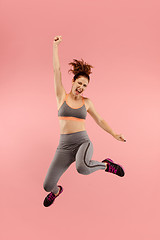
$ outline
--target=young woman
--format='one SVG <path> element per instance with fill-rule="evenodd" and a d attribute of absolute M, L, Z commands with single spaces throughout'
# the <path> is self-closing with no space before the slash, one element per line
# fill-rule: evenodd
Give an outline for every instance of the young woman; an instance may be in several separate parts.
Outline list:
<path fill-rule="evenodd" d="M 45 191 L 50 192 L 45 198 L 43 204 L 46 207 L 50 206 L 58 196 L 62 193 L 63 189 L 60 185 L 56 186 L 58 181 L 62 175 L 68 168 L 73 162 L 76 162 L 76 168 L 78 173 L 86 175 L 90 174 L 98 170 L 104 170 L 122 177 L 125 175 L 124 170 L 121 165 L 115 164 L 112 159 L 107 158 L 100 162 L 91 159 L 93 154 L 93 145 L 86 131 L 85 126 L 85 121 L 87 112 L 91 115 L 98 125 L 118 140 L 122 141 L 126 141 L 121 134 L 115 134 L 105 121 L 101 117 L 96 111 L 92 102 L 89 98 L 83 97 L 82 95 L 89 83 L 90 79 L 89 75 L 93 66 L 78 60 L 74 59 L 74 62 L 68 63 L 73 66 L 73 70 L 68 70 L 73 72 L 74 76 L 72 80 L 72 87 L 69 94 L 67 94 L 62 84 L 60 67 L 58 55 L 58 45 L 62 40 L 61 36 L 57 36 L 54 38 L 53 49 L 53 56 L 54 78 L 54 83 L 56 95 L 58 110 L 58 114 L 60 125 L 60 140 L 53 159 L 47 173 L 43 186 Z"/>

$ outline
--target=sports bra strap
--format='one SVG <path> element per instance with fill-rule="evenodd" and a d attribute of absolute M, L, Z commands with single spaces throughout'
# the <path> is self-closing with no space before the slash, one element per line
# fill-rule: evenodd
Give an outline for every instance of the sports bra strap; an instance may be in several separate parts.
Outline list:
<path fill-rule="evenodd" d="M 82 100 L 84 105 L 85 105 L 84 98 L 82 95 Z"/>

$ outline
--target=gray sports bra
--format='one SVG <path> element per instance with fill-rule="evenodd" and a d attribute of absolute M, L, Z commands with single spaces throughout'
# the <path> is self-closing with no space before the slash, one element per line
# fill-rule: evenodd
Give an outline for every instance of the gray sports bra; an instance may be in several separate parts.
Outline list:
<path fill-rule="evenodd" d="M 83 96 L 82 99 L 83 105 L 81 107 L 77 108 L 72 108 L 67 104 L 67 100 L 68 94 L 66 94 L 65 99 L 65 100 L 58 111 L 58 118 L 61 119 L 70 120 L 79 121 L 83 121 L 85 120 L 87 115 L 87 111 L 85 105 Z"/>

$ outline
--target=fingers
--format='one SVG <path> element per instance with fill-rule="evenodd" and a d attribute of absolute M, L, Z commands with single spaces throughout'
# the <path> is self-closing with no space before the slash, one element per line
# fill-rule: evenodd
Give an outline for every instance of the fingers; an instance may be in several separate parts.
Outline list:
<path fill-rule="evenodd" d="M 62 37 L 60 36 L 55 36 L 54 39 L 54 44 L 56 44 L 58 46 L 62 40 Z"/>
<path fill-rule="evenodd" d="M 62 38 L 62 36 L 56 36 L 54 39 L 55 41 L 63 39 Z"/>
<path fill-rule="evenodd" d="M 125 143 L 127 141 L 123 138 L 125 137 L 122 138 Z"/>
<path fill-rule="evenodd" d="M 120 135 L 120 137 L 122 140 L 122 141 L 126 142 L 126 141 L 123 135 Z"/>

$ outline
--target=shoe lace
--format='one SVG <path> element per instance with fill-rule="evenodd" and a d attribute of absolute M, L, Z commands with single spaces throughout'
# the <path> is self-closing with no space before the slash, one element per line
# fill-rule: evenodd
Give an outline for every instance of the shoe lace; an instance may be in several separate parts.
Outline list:
<path fill-rule="evenodd" d="M 117 173 L 118 167 L 118 166 L 119 165 L 115 166 L 110 163 L 108 163 L 109 165 L 108 171 L 113 173 Z"/>
<path fill-rule="evenodd" d="M 55 196 L 52 192 L 48 195 L 48 200 L 50 201 L 54 200 Z"/>

